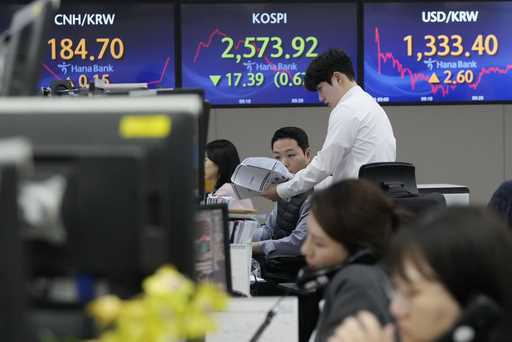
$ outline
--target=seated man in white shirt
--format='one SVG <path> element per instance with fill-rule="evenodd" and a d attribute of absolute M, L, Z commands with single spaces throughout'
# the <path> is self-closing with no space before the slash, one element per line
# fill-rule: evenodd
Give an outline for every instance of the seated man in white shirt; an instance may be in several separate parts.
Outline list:
<path fill-rule="evenodd" d="M 275 203 L 272 211 L 267 217 L 266 223 L 257 230 L 253 237 L 253 254 L 260 263 L 265 277 L 265 271 L 282 274 L 284 280 L 293 281 L 298 270 L 305 264 L 300 251 L 301 246 L 307 235 L 307 225 L 306 220 L 310 210 L 310 192 L 306 192 L 293 197 L 288 201 L 280 200 Z M 273 156 L 284 164 L 290 172 L 295 174 L 306 167 L 311 159 L 311 151 L 306 133 L 298 127 L 284 127 L 277 130 L 272 137 L 271 144 Z"/>
<path fill-rule="evenodd" d="M 360 88 L 355 81 L 354 69 L 350 58 L 341 49 L 330 49 L 320 55 L 312 61 L 307 70 L 305 77 L 305 87 L 311 91 L 318 91 L 320 101 L 328 105 L 332 110 L 329 118 L 327 134 L 322 148 L 312 160 L 307 167 L 297 173 L 294 178 L 287 182 L 269 188 L 262 196 L 272 200 L 288 199 L 298 194 L 308 191 L 327 177 L 332 176 L 332 183 L 347 178 L 357 178 L 360 167 L 365 164 L 375 162 L 390 162 L 396 160 L 396 142 L 389 119 L 381 106 L 375 101 L 373 97 Z"/>

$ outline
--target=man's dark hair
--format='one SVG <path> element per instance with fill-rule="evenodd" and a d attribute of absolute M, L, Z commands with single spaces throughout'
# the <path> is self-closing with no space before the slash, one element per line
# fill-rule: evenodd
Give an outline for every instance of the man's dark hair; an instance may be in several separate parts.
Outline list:
<path fill-rule="evenodd" d="M 303 150 L 304 154 L 309 147 L 308 137 L 305 131 L 300 128 L 296 127 L 283 127 L 274 132 L 271 142 L 271 149 L 273 149 L 273 145 L 277 140 L 286 139 L 292 139 L 296 141 L 298 146 Z"/>
<path fill-rule="evenodd" d="M 330 84 L 334 72 L 339 72 L 344 74 L 351 80 L 355 80 L 355 74 L 352 62 L 349 56 L 341 49 L 329 49 L 329 50 L 321 54 L 312 61 L 308 67 L 305 76 L 305 88 L 310 91 L 317 91 L 318 84 L 322 82 L 326 82 Z"/>
<path fill-rule="evenodd" d="M 206 145 L 206 154 L 209 159 L 216 164 L 219 169 L 219 178 L 215 186 L 215 190 L 217 190 L 223 185 L 230 182 L 231 177 L 238 164 L 240 164 L 240 160 L 238 152 L 235 146 L 230 141 L 223 139 L 212 141 Z"/>

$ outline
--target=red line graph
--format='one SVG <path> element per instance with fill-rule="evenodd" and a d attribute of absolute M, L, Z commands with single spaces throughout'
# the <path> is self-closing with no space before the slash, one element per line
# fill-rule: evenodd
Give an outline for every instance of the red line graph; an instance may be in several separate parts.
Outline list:
<path fill-rule="evenodd" d="M 60 76 L 55 72 L 47 65 L 43 63 L 42 64 L 43 68 L 48 72 L 57 80 L 61 80 Z"/>
<path fill-rule="evenodd" d="M 147 82 L 148 86 L 150 84 L 158 84 L 162 82 L 169 67 L 169 66 L 171 59 L 170 57 L 167 57 L 165 61 L 160 74 L 160 78 L 157 80 L 152 80 Z M 52 76 L 57 80 L 62 80 L 62 76 L 61 78 L 58 73 L 51 69 L 51 67 L 44 63 L 42 63 L 43 68 Z"/>
<path fill-rule="evenodd" d="M 378 63 L 377 68 L 380 75 L 382 72 L 382 64 L 391 61 L 393 68 L 399 72 L 402 79 L 408 76 L 410 80 L 411 89 L 414 90 L 418 81 L 423 81 L 428 82 L 430 76 L 421 72 L 416 73 L 402 63 L 399 59 L 395 58 L 392 52 L 383 52 L 382 49 L 379 29 L 376 26 L 375 31 L 375 42 L 377 46 L 377 55 Z M 507 64 L 506 67 L 491 66 L 489 67 L 482 67 L 479 72 L 474 82 L 466 85 L 474 90 L 476 90 L 485 76 L 491 74 L 506 74 L 512 70 L 512 64 Z M 455 84 L 450 85 L 430 84 L 433 95 L 440 91 L 443 97 L 448 95 L 451 90 L 455 90 L 459 85 Z"/>
<path fill-rule="evenodd" d="M 193 61 L 194 65 L 200 57 L 201 50 L 204 48 L 209 48 L 213 41 L 216 36 L 227 37 L 229 36 L 218 28 L 214 28 L 209 34 L 206 42 L 200 41 L 197 46 L 196 49 Z M 279 68 L 266 56 L 264 56 L 263 59 L 268 66 L 269 64 L 272 68 L 270 69 L 275 72 L 285 72 L 291 77 L 293 76 L 291 71 L 286 69 Z M 244 40 L 238 40 L 234 47 L 234 50 L 239 50 L 242 43 L 244 43 Z M 261 49 L 253 44 L 255 46 L 257 53 Z"/>
<path fill-rule="evenodd" d="M 158 84 L 162 82 L 164 77 L 165 77 L 165 72 L 166 74 L 170 61 L 170 57 L 167 57 L 162 70 L 160 76 L 159 80 L 155 80 L 147 82 L 149 84 Z"/>

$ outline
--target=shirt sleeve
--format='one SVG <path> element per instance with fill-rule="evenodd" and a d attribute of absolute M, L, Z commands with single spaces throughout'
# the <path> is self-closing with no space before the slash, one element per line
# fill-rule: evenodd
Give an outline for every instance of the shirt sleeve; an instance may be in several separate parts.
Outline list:
<path fill-rule="evenodd" d="M 300 249 L 307 235 L 307 217 L 309 214 L 311 206 L 311 197 L 308 197 L 303 203 L 301 207 L 299 219 L 294 230 L 287 236 L 280 239 L 263 241 L 262 244 L 262 249 L 266 257 L 267 256 L 295 256 L 300 255 Z"/>
<path fill-rule="evenodd" d="M 279 196 L 284 199 L 288 199 L 298 194 L 308 191 L 327 177 L 333 174 L 335 169 L 339 167 L 347 153 L 349 152 L 353 145 L 357 132 L 359 126 L 357 117 L 353 115 L 348 107 L 341 106 L 332 113 L 333 117 L 330 119 L 326 138 L 322 148 L 307 167 L 300 171 L 290 180 L 277 186 L 277 192 Z"/>
<path fill-rule="evenodd" d="M 277 204 L 274 204 L 274 206 L 272 210 L 267 216 L 265 224 L 263 224 L 259 227 L 258 228 L 253 235 L 253 237 L 252 241 L 255 242 L 260 241 L 267 240 L 272 238 L 272 232 L 275 226 L 276 226 L 277 218 Z"/>

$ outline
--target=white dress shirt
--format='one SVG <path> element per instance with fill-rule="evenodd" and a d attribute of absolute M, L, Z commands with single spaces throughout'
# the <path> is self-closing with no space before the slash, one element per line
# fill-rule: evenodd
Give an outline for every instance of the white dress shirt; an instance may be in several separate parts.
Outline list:
<path fill-rule="evenodd" d="M 365 164 L 375 162 L 388 162 L 396 160 L 396 142 L 390 121 L 383 109 L 369 94 L 356 85 L 350 89 L 340 100 L 330 114 L 328 125 L 327 135 L 322 148 L 305 169 L 301 170 L 290 181 L 277 185 L 277 193 L 282 198 L 289 198 L 309 190 L 328 176 L 332 176 L 332 183 L 347 178 L 357 178 L 360 167 Z"/>

